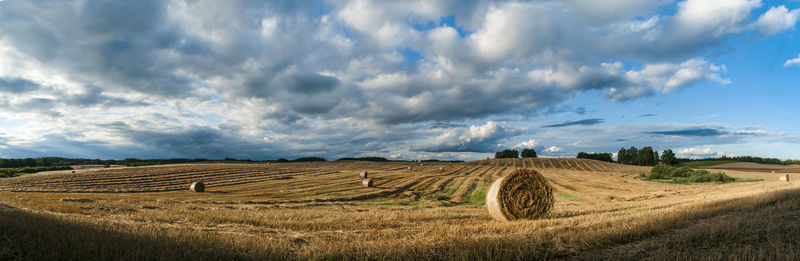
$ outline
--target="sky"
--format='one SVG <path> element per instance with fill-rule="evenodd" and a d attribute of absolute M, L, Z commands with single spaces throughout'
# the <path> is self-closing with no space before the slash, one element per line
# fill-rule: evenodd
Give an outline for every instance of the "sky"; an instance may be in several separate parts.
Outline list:
<path fill-rule="evenodd" d="M 672 149 L 680 157 L 695 158 L 748 155 L 786 159 L 800 159 L 800 43 L 797 23 L 800 16 L 800 1 L 723 0 L 491 1 L 223 1 L 145 0 L 140 1 L 0 0 L 0 158 L 55 156 L 110 159 L 139 158 L 235 158 L 256 160 L 313 156 L 328 158 L 374 156 L 405 160 L 427 159 L 472 160 L 486 158 L 505 148 L 534 148 L 541 157 L 573 157 L 579 152 L 617 152 L 621 147 L 650 146 L 657 150 Z"/>

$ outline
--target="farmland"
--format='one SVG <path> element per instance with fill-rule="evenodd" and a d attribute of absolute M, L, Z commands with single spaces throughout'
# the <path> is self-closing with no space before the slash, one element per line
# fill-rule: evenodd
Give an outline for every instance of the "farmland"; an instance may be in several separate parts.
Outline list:
<path fill-rule="evenodd" d="M 179 258 L 214 259 L 526 259 L 535 258 L 592 259 L 616 257 L 670 259 L 699 258 L 698 253 L 709 259 L 798 259 L 800 226 L 790 221 L 800 217 L 800 182 L 778 182 L 776 174 L 739 169 L 722 171 L 736 178 L 762 181 L 681 185 L 640 180 L 639 175 L 650 168 L 581 159 L 556 159 L 538 158 L 485 160 L 461 163 L 357 162 L 254 164 L 192 164 L 50 172 L 0 180 L 0 258 L 49 259 L 172 259 Z M 549 180 L 555 191 L 555 206 L 543 219 L 506 222 L 493 221 L 482 202 L 491 181 L 518 168 L 536 168 Z M 194 180 L 206 183 L 206 193 L 192 193 L 186 189 Z M 375 186 L 363 188 L 358 173 L 366 169 Z M 58 251 L 36 250 L 45 245 Z"/>

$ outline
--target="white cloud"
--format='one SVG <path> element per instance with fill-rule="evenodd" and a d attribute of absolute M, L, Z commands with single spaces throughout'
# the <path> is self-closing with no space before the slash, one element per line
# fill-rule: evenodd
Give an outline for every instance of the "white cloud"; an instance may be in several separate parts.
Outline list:
<path fill-rule="evenodd" d="M 784 63 L 784 67 L 788 67 L 794 65 L 800 65 L 800 55 L 799 53 L 797 58 L 790 59 L 788 60 Z"/>
<path fill-rule="evenodd" d="M 522 142 L 514 146 L 514 148 L 533 148 L 537 146 L 537 141 L 534 139 L 530 139 L 530 140 Z"/>
<path fill-rule="evenodd" d="M 725 34 L 738 32 L 743 30 L 743 24 L 749 17 L 751 11 L 761 5 L 761 0 L 688 0 L 678 3 L 678 12 L 674 18 L 675 23 L 679 26 L 683 37 L 719 37 Z"/>
<path fill-rule="evenodd" d="M 790 11 L 784 6 L 783 5 L 776 7 L 771 7 L 766 13 L 762 14 L 754 24 L 755 27 L 764 35 L 771 35 L 794 27 L 800 15 L 800 9 L 795 9 Z"/>
<path fill-rule="evenodd" d="M 661 10 L 673 1 L 542 1 L 520 2 L 488 1 L 295 1 L 288 5 L 269 1 L 234 2 L 216 6 L 206 1 L 161 1 L 99 2 L 90 6 L 80 1 L 28 2 L 7 0 L 0 12 L 0 75 L 0 91 L 20 93 L 0 96 L 0 117 L 29 120 L 24 133 L 14 132 L 14 140 L 42 141 L 53 135 L 65 138 L 63 147 L 78 146 L 70 140 L 109 146 L 134 145 L 151 136 L 163 142 L 174 140 L 192 142 L 169 134 L 184 133 L 207 143 L 229 139 L 263 157 L 303 155 L 310 152 L 333 156 L 342 154 L 381 153 L 388 155 L 447 155 L 461 158 L 463 151 L 491 151 L 508 138 L 520 134 L 519 129 L 489 120 L 498 117 L 523 119 L 591 90 L 606 92 L 608 101 L 628 100 L 687 87 L 699 82 L 729 83 L 724 68 L 700 56 L 715 45 L 711 39 L 743 31 L 743 24 L 752 24 L 749 14 L 760 1 L 685 1 L 678 4 L 677 15 Z M 165 146 L 149 143 L 137 152 L 192 157 L 189 145 L 175 142 Z M 760 17 L 784 17 L 783 26 L 796 14 L 776 7 Z M 553 143 L 558 137 L 536 137 L 569 149 L 580 144 L 573 141 Z M 427 129 L 434 122 L 450 123 L 457 128 Z M 236 148 L 217 148 L 224 153 L 236 152 Z M 441 23 L 454 14 L 454 23 Z M 533 139 L 518 145 L 537 145 Z M 12 133 L 1 125 L 0 132 Z"/>
<path fill-rule="evenodd" d="M 551 146 L 549 147 L 548 147 L 543 151 L 551 153 L 557 153 L 565 151 L 561 148 L 556 146 Z"/>
<path fill-rule="evenodd" d="M 490 121 L 481 126 L 477 126 L 473 125 L 466 129 L 458 128 L 453 128 L 442 130 L 440 135 L 419 142 L 417 146 L 417 150 L 431 152 L 492 152 L 496 150 L 500 140 L 513 137 L 521 133 L 521 129 L 500 126 L 496 122 Z"/>
<path fill-rule="evenodd" d="M 683 149 L 677 151 L 676 156 L 686 158 L 699 158 L 716 157 L 720 157 L 725 155 L 725 153 L 720 151 L 715 151 L 710 147 L 705 147 L 699 146 L 697 147 L 692 147 Z"/>

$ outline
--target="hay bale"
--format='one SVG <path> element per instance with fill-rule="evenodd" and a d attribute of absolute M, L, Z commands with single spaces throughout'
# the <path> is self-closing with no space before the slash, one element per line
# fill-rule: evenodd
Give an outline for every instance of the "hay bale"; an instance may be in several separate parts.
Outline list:
<path fill-rule="evenodd" d="M 771 170 L 771 173 L 775 173 L 774 169 L 772 172 Z"/>
<path fill-rule="evenodd" d="M 780 175 L 780 178 L 779 176 L 780 181 L 789 182 L 789 175 L 787 174 L 783 174 L 785 175 Z"/>
<path fill-rule="evenodd" d="M 412 166 L 410 166 L 409 165 L 408 170 L 413 170 Z"/>
<path fill-rule="evenodd" d="M 359 175 L 360 178 L 364 179 L 368 178 L 368 173 L 365 169 L 364 171 L 361 171 Z"/>
<path fill-rule="evenodd" d="M 77 172 L 74 170 L 72 170 L 71 173 L 73 173 L 73 174 Z"/>
<path fill-rule="evenodd" d="M 365 187 L 372 187 L 373 185 L 373 179 L 369 178 L 366 178 L 362 180 L 362 186 Z"/>
<path fill-rule="evenodd" d="M 191 184 L 189 188 L 191 192 L 204 192 L 205 190 L 205 188 L 204 183 L 200 182 L 195 182 Z"/>
<path fill-rule="evenodd" d="M 439 167 L 439 171 L 444 171 L 444 168 L 443 167 Z"/>
<path fill-rule="evenodd" d="M 545 177 L 535 170 L 529 169 L 518 169 L 509 174 L 498 179 L 493 183 L 487 193 L 486 202 L 487 208 L 494 219 L 500 221 L 506 221 L 520 219 L 534 219 L 542 216 L 552 208 L 554 204 L 552 189 Z"/>

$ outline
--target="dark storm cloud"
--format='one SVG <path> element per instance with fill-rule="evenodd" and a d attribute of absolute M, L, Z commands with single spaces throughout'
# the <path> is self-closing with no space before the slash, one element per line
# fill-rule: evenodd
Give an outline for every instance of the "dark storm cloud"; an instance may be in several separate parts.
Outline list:
<path fill-rule="evenodd" d="M 225 132 L 207 127 L 193 126 L 187 129 L 168 131 L 162 131 L 136 130 L 123 123 L 115 123 L 103 126 L 107 129 L 113 129 L 118 136 L 128 139 L 139 146 L 146 148 L 147 153 L 152 153 L 151 158 L 168 155 L 172 157 L 190 157 L 215 158 L 234 157 L 244 159 L 261 159 L 270 158 L 275 156 L 268 145 L 246 141 L 234 136 L 225 134 Z"/>
<path fill-rule="evenodd" d="M 603 123 L 604 121 L 603 119 L 593 118 L 589 119 L 586 119 L 574 121 L 570 121 L 559 124 L 545 125 L 544 128 L 549 128 L 562 127 L 578 125 L 593 125 Z"/>
<path fill-rule="evenodd" d="M 695 129 L 688 129 L 668 131 L 657 131 L 643 132 L 646 134 L 658 135 L 675 136 L 697 136 L 701 137 L 716 136 L 728 135 L 730 133 L 721 129 L 705 128 L 697 128 Z"/>
<path fill-rule="evenodd" d="M 39 89 L 40 85 L 36 83 L 26 79 L 14 77 L 15 78 L 4 77 L 0 77 L 0 92 L 21 93 L 32 91 Z"/>

